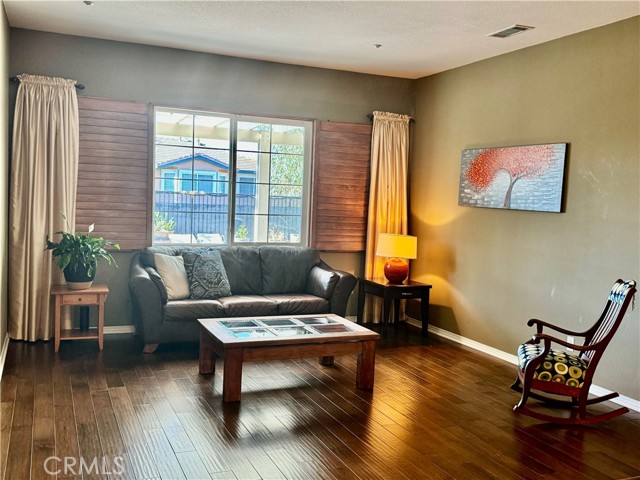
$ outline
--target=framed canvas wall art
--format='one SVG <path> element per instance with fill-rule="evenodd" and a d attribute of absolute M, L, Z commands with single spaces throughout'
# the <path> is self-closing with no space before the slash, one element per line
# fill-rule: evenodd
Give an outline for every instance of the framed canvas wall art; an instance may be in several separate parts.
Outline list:
<path fill-rule="evenodd" d="M 561 212 L 563 187 L 567 143 L 467 149 L 462 150 L 459 192 L 459 205 L 492 208 L 554 212 Z"/>

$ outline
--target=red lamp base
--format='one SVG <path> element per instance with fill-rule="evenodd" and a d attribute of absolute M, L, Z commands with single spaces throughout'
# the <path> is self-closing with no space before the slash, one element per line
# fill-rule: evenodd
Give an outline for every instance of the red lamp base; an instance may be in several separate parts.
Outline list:
<path fill-rule="evenodd" d="M 404 259 L 400 258 L 390 258 L 385 262 L 384 269 L 384 274 L 388 281 L 393 284 L 400 284 L 407 278 L 409 270 L 409 266 L 408 262 Z"/>

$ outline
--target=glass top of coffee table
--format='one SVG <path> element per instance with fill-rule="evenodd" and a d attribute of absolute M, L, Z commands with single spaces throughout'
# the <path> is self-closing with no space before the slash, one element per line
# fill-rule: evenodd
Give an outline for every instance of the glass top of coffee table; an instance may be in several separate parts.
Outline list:
<path fill-rule="evenodd" d="M 259 318 L 236 320 L 224 320 L 219 322 L 222 328 L 237 338 L 282 337 L 290 337 L 295 336 L 350 332 L 355 331 L 346 325 L 338 321 L 328 317 L 319 316 L 315 317 L 305 316 L 297 317 L 296 316 L 284 318 Z"/>

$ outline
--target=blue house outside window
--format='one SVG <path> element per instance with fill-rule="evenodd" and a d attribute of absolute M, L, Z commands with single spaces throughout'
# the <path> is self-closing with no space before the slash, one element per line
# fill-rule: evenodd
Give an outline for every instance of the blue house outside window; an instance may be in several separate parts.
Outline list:
<path fill-rule="evenodd" d="M 175 191 L 175 179 L 176 175 L 175 172 L 162 172 L 162 190 L 165 191 Z"/>
<path fill-rule="evenodd" d="M 192 178 L 193 180 L 192 174 L 189 172 L 185 172 L 181 171 L 180 174 L 180 191 L 190 191 L 194 190 L 193 185 Z"/>
<path fill-rule="evenodd" d="M 212 193 L 216 190 L 217 184 L 213 182 L 214 178 L 218 176 L 215 172 L 213 175 L 207 175 L 196 173 L 196 180 L 194 183 L 194 190 L 199 192 Z"/>
<path fill-rule="evenodd" d="M 238 177 L 238 189 L 237 193 L 241 195 L 255 195 L 256 191 L 255 176 L 251 175 L 252 176 L 247 176 L 243 175 Z"/>

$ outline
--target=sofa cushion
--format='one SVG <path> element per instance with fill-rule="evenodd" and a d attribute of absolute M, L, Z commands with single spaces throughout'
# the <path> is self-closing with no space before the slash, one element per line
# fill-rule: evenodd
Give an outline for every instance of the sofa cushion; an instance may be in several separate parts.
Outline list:
<path fill-rule="evenodd" d="M 189 284 L 184 266 L 184 262 L 182 257 L 159 254 L 154 254 L 154 260 L 156 265 L 156 269 L 161 277 L 166 288 L 168 300 L 176 300 L 190 298 Z"/>
<path fill-rule="evenodd" d="M 219 247 L 218 249 L 225 267 L 231 290 L 233 295 L 244 294 L 262 294 L 262 271 L 258 247 L 242 246 L 240 247 Z"/>
<path fill-rule="evenodd" d="M 306 284 L 306 287 L 305 291 L 310 294 L 326 299 L 330 299 L 336 284 L 339 279 L 339 275 L 335 272 L 326 270 L 318 266 L 314 266 L 309 273 Z"/>
<path fill-rule="evenodd" d="M 177 256 L 181 255 L 182 251 L 191 248 L 178 246 L 177 247 L 171 246 L 157 246 L 155 247 L 147 247 L 142 250 L 140 255 L 141 263 L 146 267 L 151 267 L 157 270 L 154 256 L 156 254 L 168 255 L 173 256 Z"/>
<path fill-rule="evenodd" d="M 217 300 L 224 308 L 225 316 L 235 317 L 248 316 L 255 316 L 276 315 L 278 306 L 276 302 L 262 296 L 254 295 L 234 295 L 229 297 L 223 297 Z"/>
<path fill-rule="evenodd" d="M 276 303 L 278 308 L 277 315 L 283 315 L 329 313 L 330 303 L 327 299 L 308 294 L 271 294 L 264 297 Z"/>
<path fill-rule="evenodd" d="M 192 300 L 178 300 L 169 302 L 163 307 L 164 317 L 165 321 L 195 321 L 200 318 L 219 318 L 225 316 L 225 312 L 223 306 L 216 300 Z"/>
<path fill-rule="evenodd" d="M 263 294 L 296 293 L 302 293 L 306 291 L 306 283 L 309 272 L 313 266 L 320 262 L 319 254 L 315 250 L 303 247 L 265 246 L 259 247 L 262 270 Z"/>
<path fill-rule="evenodd" d="M 203 299 L 216 299 L 222 297 L 231 295 L 231 291 L 224 266 L 218 250 L 209 250 L 200 252 L 192 251 L 185 251 L 182 255 L 188 279 L 191 294 L 190 298 L 198 300 Z"/>

